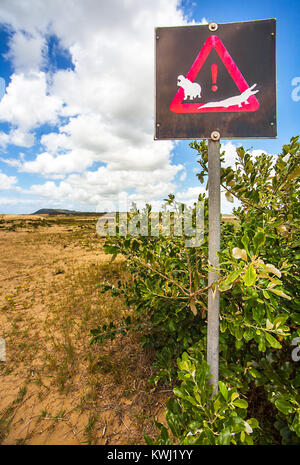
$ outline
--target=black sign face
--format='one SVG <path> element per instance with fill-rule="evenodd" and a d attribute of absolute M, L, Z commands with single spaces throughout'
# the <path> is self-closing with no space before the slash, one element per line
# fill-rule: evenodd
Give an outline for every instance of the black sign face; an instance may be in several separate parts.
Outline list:
<path fill-rule="evenodd" d="M 199 26 L 165 27 L 156 29 L 156 108 L 155 139 L 179 139 L 210 138 L 213 131 L 219 131 L 221 138 L 275 138 L 277 134 L 276 125 L 276 77 L 275 61 L 276 19 L 262 20 L 237 23 L 203 25 Z"/>

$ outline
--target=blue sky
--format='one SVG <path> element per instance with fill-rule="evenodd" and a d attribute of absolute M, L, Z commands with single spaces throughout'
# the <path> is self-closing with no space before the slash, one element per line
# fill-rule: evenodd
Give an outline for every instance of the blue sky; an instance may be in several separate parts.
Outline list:
<path fill-rule="evenodd" d="M 86 211 L 104 211 L 117 208 L 123 202 L 147 202 L 158 208 L 163 198 L 170 192 L 176 192 L 178 200 L 185 202 L 195 201 L 201 189 L 195 175 L 197 168 L 195 152 L 188 147 L 189 141 L 153 141 L 154 88 L 153 73 L 154 64 L 153 35 L 155 26 L 173 26 L 214 21 L 220 23 L 272 18 L 277 18 L 277 111 L 278 139 L 223 140 L 227 165 L 232 163 L 236 146 L 242 145 L 253 150 L 254 155 L 263 150 L 273 154 L 279 153 L 282 145 L 288 142 L 291 137 L 299 134 L 300 98 L 300 68 L 299 64 L 300 48 L 299 34 L 300 2 L 295 0 L 206 2 L 202 1 L 151 0 L 71 1 L 70 2 L 31 0 L 30 5 L 20 0 L 2 0 L 0 5 L 0 85 L 5 81 L 5 93 L 0 93 L 0 213 L 30 213 L 42 207 L 65 208 Z M 232 206 L 222 197 L 222 212 L 231 212 Z"/>

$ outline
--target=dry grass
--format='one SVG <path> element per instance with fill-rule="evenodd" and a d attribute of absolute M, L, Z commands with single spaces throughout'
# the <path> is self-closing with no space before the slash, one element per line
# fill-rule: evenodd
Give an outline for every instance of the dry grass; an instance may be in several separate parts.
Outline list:
<path fill-rule="evenodd" d="M 118 338 L 112 343 L 107 341 L 101 346 L 89 346 L 89 330 L 112 320 L 117 321 L 129 313 L 120 298 L 113 298 L 108 294 L 100 294 L 94 286 L 105 278 L 112 282 L 122 279 L 125 272 L 121 258 L 110 264 L 110 257 L 103 253 L 103 243 L 95 233 L 96 218 L 37 217 L 13 216 L 0 216 L 0 266 L 2 271 L 0 279 L 0 336 L 6 340 L 7 361 L 0 364 L 0 444 L 143 444 L 143 435 L 155 435 L 154 418 L 162 420 L 166 400 L 169 393 L 153 389 L 147 381 L 152 374 L 151 363 L 152 354 L 143 351 L 133 336 Z"/>

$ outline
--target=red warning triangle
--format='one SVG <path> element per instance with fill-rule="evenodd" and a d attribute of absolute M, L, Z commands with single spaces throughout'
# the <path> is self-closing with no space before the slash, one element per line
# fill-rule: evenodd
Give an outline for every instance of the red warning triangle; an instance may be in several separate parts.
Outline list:
<path fill-rule="evenodd" d="M 177 113 L 194 113 L 217 112 L 236 112 L 257 111 L 260 105 L 254 94 L 258 90 L 252 90 L 256 84 L 250 87 L 219 37 L 214 35 L 208 38 L 204 44 L 192 66 L 187 74 L 185 79 L 193 83 L 198 74 L 208 57 L 213 48 L 215 49 L 230 75 L 237 86 L 241 94 L 229 98 L 218 102 L 182 103 L 185 97 L 185 91 L 183 87 L 179 87 L 177 92 L 169 107 L 172 112 Z"/>

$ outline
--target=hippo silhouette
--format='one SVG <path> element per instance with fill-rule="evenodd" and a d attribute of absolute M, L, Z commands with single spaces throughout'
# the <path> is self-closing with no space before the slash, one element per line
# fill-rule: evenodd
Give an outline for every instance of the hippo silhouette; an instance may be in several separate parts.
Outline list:
<path fill-rule="evenodd" d="M 201 97 L 201 88 L 200 84 L 191 82 L 190 80 L 186 78 L 182 75 L 179 75 L 177 79 L 177 84 L 178 86 L 183 88 L 184 92 L 184 100 L 190 99 L 193 100 L 194 98 Z"/>

